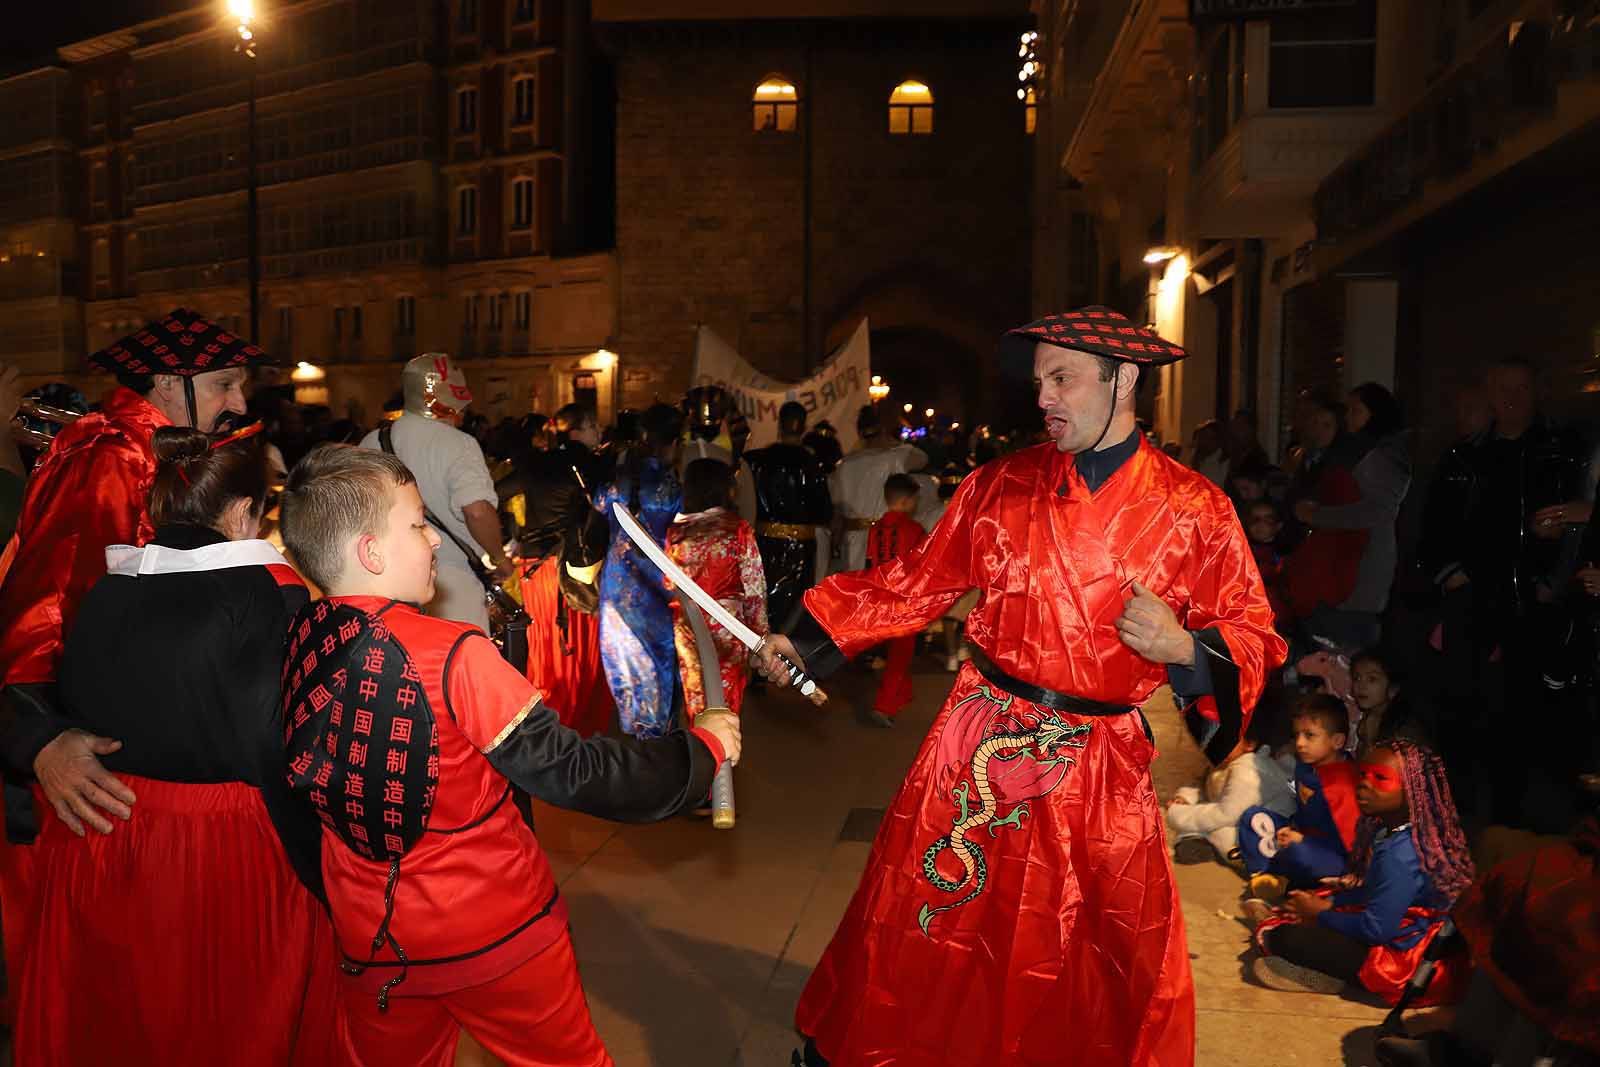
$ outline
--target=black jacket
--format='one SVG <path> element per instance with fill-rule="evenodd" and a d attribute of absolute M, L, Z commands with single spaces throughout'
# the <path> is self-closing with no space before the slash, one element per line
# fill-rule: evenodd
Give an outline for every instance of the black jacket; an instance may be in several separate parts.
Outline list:
<path fill-rule="evenodd" d="M 258 788 L 290 861 L 300 879 L 321 899 L 320 826 L 309 808 L 289 793 L 283 772 L 284 735 L 280 704 L 280 676 L 288 621 L 309 596 L 285 565 L 232 564 L 195 570 L 163 570 L 141 574 L 107 573 L 86 595 L 64 649 L 56 681 L 60 712 L 71 725 L 123 742 L 121 750 L 102 758 L 108 769 L 171 782 L 202 783 L 241 782 Z M 225 544 L 267 547 L 261 542 L 229 542 L 210 529 L 174 526 L 159 528 L 151 544 L 183 553 Z"/>
<path fill-rule="evenodd" d="M 1562 557 L 1562 542 L 1534 537 L 1531 516 L 1541 508 L 1578 499 L 1583 495 L 1584 449 L 1579 438 L 1540 418 L 1516 441 L 1499 437 L 1493 428 L 1457 443 L 1442 458 L 1431 483 L 1425 507 L 1417 560 L 1427 576 L 1441 584 L 1460 571 L 1472 581 L 1475 601 L 1487 609 L 1515 610 L 1532 604 L 1538 583 L 1550 580 Z"/>

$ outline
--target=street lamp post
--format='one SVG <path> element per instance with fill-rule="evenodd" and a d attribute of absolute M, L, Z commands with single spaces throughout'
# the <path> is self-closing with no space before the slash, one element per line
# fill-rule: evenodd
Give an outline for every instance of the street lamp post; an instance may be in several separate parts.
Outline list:
<path fill-rule="evenodd" d="M 247 275 L 250 328 L 249 340 L 260 345 L 259 298 L 260 274 L 257 166 L 258 146 L 256 117 L 257 103 L 257 76 L 254 22 L 255 12 L 253 0 L 228 0 L 228 12 L 237 21 L 235 52 L 242 55 L 249 66 L 248 79 L 247 132 Z"/>

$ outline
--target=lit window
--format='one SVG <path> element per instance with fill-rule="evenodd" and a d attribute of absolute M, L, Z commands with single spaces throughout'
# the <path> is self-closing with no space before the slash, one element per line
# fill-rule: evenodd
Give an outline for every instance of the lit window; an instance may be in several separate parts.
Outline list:
<path fill-rule="evenodd" d="M 478 114 L 478 91 L 474 88 L 463 88 L 457 94 L 458 111 L 457 118 L 458 133 L 472 133 L 476 131 Z"/>
<path fill-rule="evenodd" d="M 535 16 L 535 5 L 534 0 L 517 0 L 515 7 L 513 22 L 517 25 L 533 21 Z"/>
<path fill-rule="evenodd" d="M 1028 136 L 1035 134 L 1037 122 L 1037 100 L 1036 91 L 1032 86 L 1025 90 L 1024 102 L 1025 132 Z"/>
<path fill-rule="evenodd" d="M 514 94 L 513 125 L 519 126 L 532 124 L 534 117 L 535 81 L 534 76 L 523 76 L 515 79 L 513 85 Z"/>
<path fill-rule="evenodd" d="M 930 135 L 933 130 L 933 112 L 934 96 L 926 84 L 913 80 L 901 82 L 893 91 L 889 101 L 889 133 L 894 134 Z"/>
<path fill-rule="evenodd" d="M 505 299 L 505 294 L 495 294 L 490 296 L 489 303 L 490 329 L 497 332 L 503 327 Z"/>
<path fill-rule="evenodd" d="M 396 333 L 403 335 L 410 335 L 415 333 L 415 296 L 401 296 L 396 298 Z"/>
<path fill-rule="evenodd" d="M 758 132 L 792 132 L 796 129 L 798 106 L 798 98 L 796 86 L 780 77 L 770 77 L 756 86 L 752 99 L 754 130 Z"/>
<path fill-rule="evenodd" d="M 530 178 L 519 178 L 512 182 L 513 200 L 513 229 L 521 230 L 531 228 L 534 214 L 534 181 Z"/>
<path fill-rule="evenodd" d="M 520 331 L 527 331 L 531 320 L 531 293 L 523 291 L 515 294 L 514 299 L 514 328 Z"/>
<path fill-rule="evenodd" d="M 478 21 L 478 0 L 458 0 L 457 34 L 470 34 L 476 32 Z"/>
<path fill-rule="evenodd" d="M 472 236 L 476 230 L 477 189 L 473 186 L 463 186 L 458 191 L 457 211 L 458 227 L 458 234 L 465 236 Z"/>

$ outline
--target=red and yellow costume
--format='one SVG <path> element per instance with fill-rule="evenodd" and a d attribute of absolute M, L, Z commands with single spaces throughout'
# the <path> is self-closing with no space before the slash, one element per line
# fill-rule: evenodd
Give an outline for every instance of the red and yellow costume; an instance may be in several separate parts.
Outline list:
<path fill-rule="evenodd" d="M 894 638 L 888 643 L 885 667 L 873 705 L 874 710 L 892 719 L 911 701 L 913 693 L 909 670 L 915 653 L 917 634 Z M 878 519 L 869 530 L 867 545 L 867 562 L 869 568 L 886 566 L 915 547 L 926 535 L 924 528 L 908 513 L 890 510 Z"/>
<path fill-rule="evenodd" d="M 531 575 L 521 578 L 522 604 L 529 618 L 527 677 L 544 695 L 545 703 L 558 714 L 562 723 L 587 738 L 606 732 L 615 708 L 600 661 L 598 620 L 593 613 L 576 609 L 564 599 L 561 576 L 566 557 L 556 555 L 545 558 Z"/>
<path fill-rule="evenodd" d="M 1018 1067 L 1069 1062 L 1080 1067 L 1184 1067 L 1195 1055 L 1193 987 L 1178 898 L 1149 767 L 1155 748 L 1138 707 L 1167 680 L 1167 670 L 1126 648 L 1114 626 L 1136 580 L 1165 601 L 1203 649 L 1212 680 L 1207 716 L 1222 723 L 1207 752 L 1230 749 L 1269 672 L 1285 656 L 1249 547 L 1223 491 L 1140 440 L 1120 467 L 1091 493 L 1071 455 L 1043 445 L 994 461 L 966 478 L 928 539 L 888 567 L 837 575 L 805 595 L 805 608 L 843 656 L 925 627 L 970 588 L 982 592 L 965 629 L 977 661 L 964 666 L 878 833 L 859 889 L 798 1004 L 797 1026 L 834 1067 L 892 1063 L 900 1067 Z M 1089 715 L 1033 703 L 993 682 L 1007 676 L 1087 703 Z M 809 650 L 804 618 L 794 640 L 814 674 L 839 658 L 827 648 Z"/>
<path fill-rule="evenodd" d="M 667 552 L 700 587 L 758 634 L 767 631 L 766 587 L 762 560 L 753 529 L 736 513 L 721 507 L 691 515 L 680 515 L 667 532 Z M 748 650 L 724 628 L 709 616 L 707 620 L 718 657 L 725 706 L 738 714 L 748 680 Z M 706 707 L 701 662 L 692 630 L 675 598 L 673 604 L 675 637 L 687 712 L 691 720 Z"/>

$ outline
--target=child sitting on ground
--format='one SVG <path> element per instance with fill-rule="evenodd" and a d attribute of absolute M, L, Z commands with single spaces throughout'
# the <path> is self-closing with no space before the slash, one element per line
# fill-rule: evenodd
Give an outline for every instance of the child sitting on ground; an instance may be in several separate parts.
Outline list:
<path fill-rule="evenodd" d="M 1399 676 L 1393 661 L 1387 653 L 1377 648 L 1369 648 L 1357 654 L 1351 661 L 1351 691 L 1360 715 L 1356 725 L 1357 741 L 1355 752 L 1357 760 L 1366 760 L 1378 744 L 1393 739 L 1404 739 L 1423 746 L 1430 745 L 1429 732 L 1402 693 Z"/>
<path fill-rule="evenodd" d="M 1292 714 L 1296 763 L 1294 778 L 1297 808 L 1290 819 L 1263 806 L 1248 809 L 1238 823 L 1239 848 L 1249 874 L 1251 898 L 1277 899 L 1290 887 L 1315 887 L 1323 879 L 1345 873 L 1358 815 L 1355 799 L 1356 766 L 1343 757 L 1349 729 L 1346 707 L 1332 695 L 1315 693 L 1302 696 Z"/>
<path fill-rule="evenodd" d="M 310 452 L 290 474 L 282 504 L 284 539 L 297 564 L 328 596 L 303 608 L 291 626 L 283 680 L 289 780 L 322 820 L 321 866 L 342 965 L 339 979 L 347 1058 L 355 1064 L 452 1064 L 462 1027 L 509 1067 L 612 1064 L 595 1031 L 580 984 L 562 900 L 541 846 L 508 799 L 514 785 L 549 803 L 614 819 L 639 822 L 663 819 L 702 800 L 722 759 L 736 760 L 740 750 L 739 720 L 726 712 L 704 714 L 694 729 L 650 741 L 578 737 L 543 703 L 539 693 L 474 625 L 425 616 L 419 608 L 433 597 L 439 536 L 429 524 L 412 474 L 396 457 L 377 451 L 330 444 Z"/>
<path fill-rule="evenodd" d="M 1395 1004 L 1458 896 L 1473 881 L 1474 869 L 1441 762 L 1431 751 L 1403 739 L 1380 743 L 1360 769 L 1357 801 L 1362 815 L 1352 871 L 1357 886 L 1331 895 L 1305 892 L 1291 893 L 1286 912 L 1262 920 L 1255 935 L 1263 956 L 1253 963 L 1253 973 L 1267 987 L 1289 991 L 1337 993 L 1351 981 Z M 1464 988 L 1466 970 L 1459 959 L 1445 959 L 1416 1006 L 1452 1002 Z"/>
<path fill-rule="evenodd" d="M 753 529 L 734 511 L 737 486 L 733 468 L 715 459 L 698 459 L 687 465 L 683 478 L 683 509 L 667 532 L 667 552 L 702 589 L 758 634 L 767 632 L 766 591 L 764 571 Z M 707 621 L 719 659 L 724 706 L 738 715 L 749 676 L 747 649 L 709 615 Z M 688 716 L 692 723 L 705 707 L 705 688 L 693 632 L 678 603 L 674 603 L 674 629 Z"/>
<path fill-rule="evenodd" d="M 1201 787 L 1187 786 L 1180 788 L 1166 812 L 1167 827 L 1176 840 L 1174 851 L 1177 862 L 1188 864 L 1217 860 L 1242 866 L 1238 846 L 1238 825 L 1246 809 L 1262 807 L 1286 819 L 1296 811 L 1295 795 L 1290 780 L 1292 760 L 1278 761 L 1263 736 L 1269 717 L 1257 712 L 1239 743 L 1221 765 L 1207 775 Z"/>
<path fill-rule="evenodd" d="M 917 482 L 907 474 L 892 474 L 885 481 L 884 494 L 887 511 L 869 528 L 867 548 L 867 567 L 882 567 L 910 551 L 925 537 L 925 529 L 912 517 L 917 509 L 919 490 Z M 869 721 L 880 727 L 892 727 L 896 716 L 911 701 L 913 694 L 909 670 L 915 652 L 917 637 L 915 634 L 890 640 L 887 644 L 886 666 L 872 707 L 867 716 Z"/>

